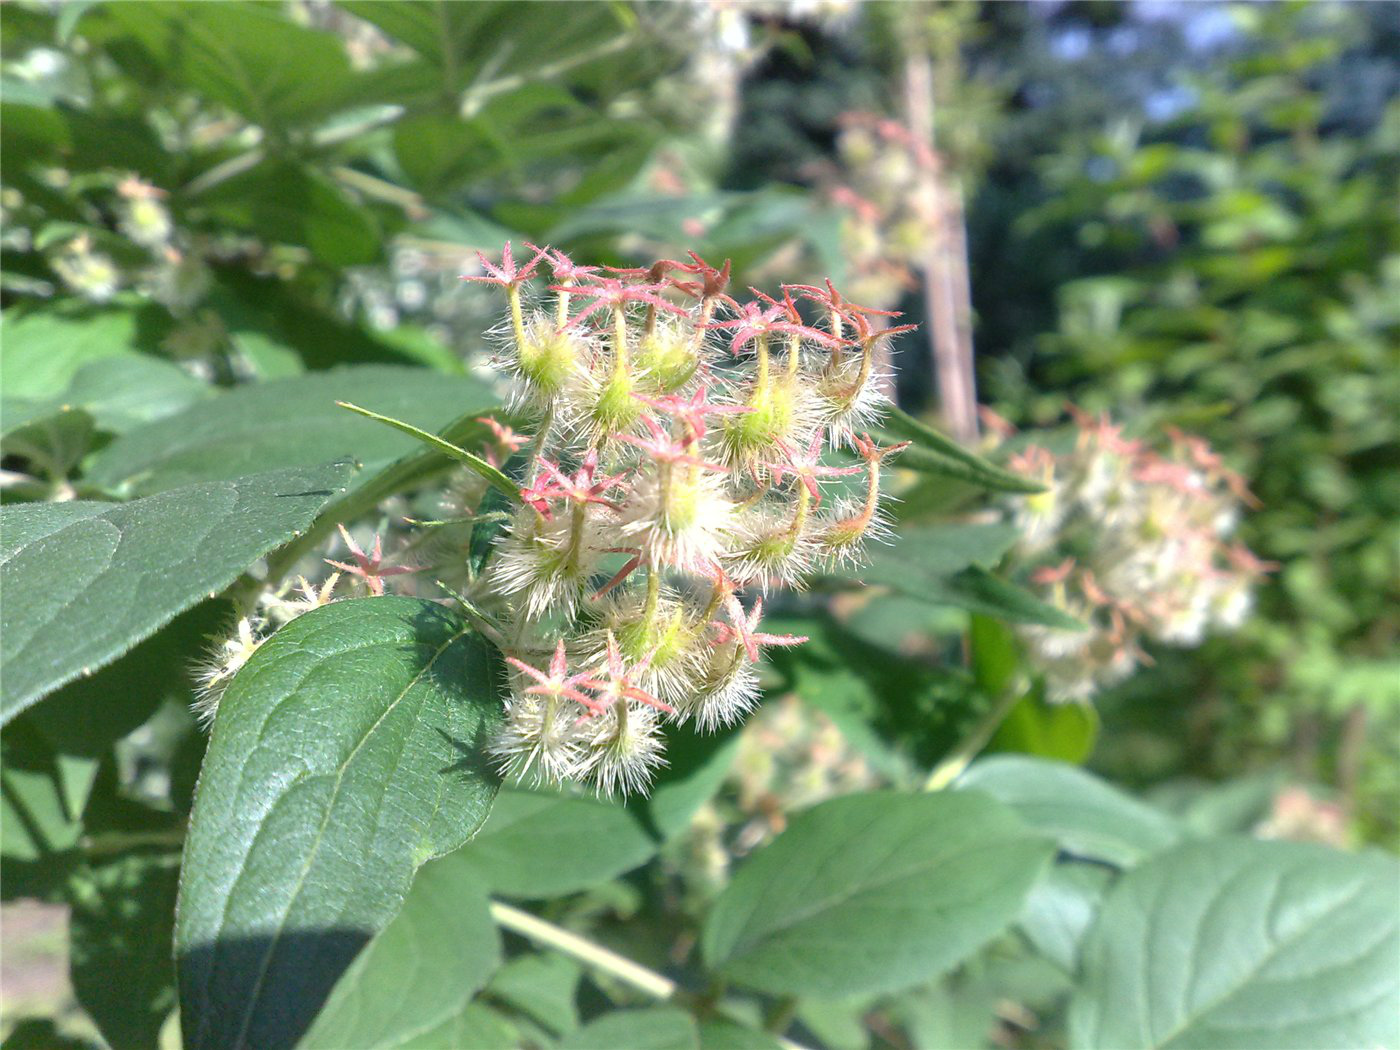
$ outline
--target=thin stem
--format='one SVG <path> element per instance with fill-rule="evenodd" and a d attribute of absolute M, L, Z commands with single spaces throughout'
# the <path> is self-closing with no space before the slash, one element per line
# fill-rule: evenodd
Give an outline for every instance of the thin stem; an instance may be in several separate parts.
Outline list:
<path fill-rule="evenodd" d="M 604 947 L 527 912 L 494 900 L 490 905 L 491 917 L 501 926 L 523 936 L 540 945 L 547 946 L 615 978 L 650 997 L 664 1001 L 674 1001 L 683 1006 L 691 1006 L 689 997 L 676 982 Z M 786 1050 L 807 1050 L 802 1045 L 777 1035 L 776 1041 Z M 715 1011 L 723 1016 L 724 1010 Z"/>
<path fill-rule="evenodd" d="M 492 918 L 501 926 L 522 935 L 537 943 L 553 948 L 601 971 L 609 974 L 647 995 L 657 999 L 666 1000 L 673 998 L 679 990 L 677 983 L 612 951 L 527 912 L 494 900 L 490 906 Z"/>
<path fill-rule="evenodd" d="M 924 791 L 937 791 L 946 787 L 961 774 L 991 739 L 997 729 L 1021 697 L 1020 691 L 1014 688 L 1006 690 L 982 717 L 958 746 L 934 768 L 924 785 Z"/>
<path fill-rule="evenodd" d="M 615 375 L 627 372 L 630 366 L 625 312 L 623 307 L 619 304 L 614 307 L 614 351 Z"/>
<path fill-rule="evenodd" d="M 524 354 L 525 333 L 519 287 L 513 284 L 508 286 L 507 291 L 513 329 L 516 345 L 517 354 Z"/>

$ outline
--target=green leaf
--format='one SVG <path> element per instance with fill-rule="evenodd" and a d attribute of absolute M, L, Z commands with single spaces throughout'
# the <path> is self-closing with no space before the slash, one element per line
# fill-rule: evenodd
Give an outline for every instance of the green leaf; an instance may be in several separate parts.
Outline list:
<path fill-rule="evenodd" d="M 1082 623 L 1060 609 L 1037 598 L 1028 591 L 977 566 L 973 566 L 949 578 L 941 588 L 930 589 L 925 595 L 916 595 L 938 604 L 948 604 L 974 612 L 978 612 L 1011 622 L 1042 625 L 1062 630 L 1081 631 L 1085 629 Z"/>
<path fill-rule="evenodd" d="M 628 1050 L 699 1050 L 699 1037 L 693 1020 L 687 1012 L 673 1007 L 657 1007 L 645 1009 L 621 1010 L 608 1013 L 566 1036 L 558 1045 L 558 1050 L 616 1050 L 624 1047 Z"/>
<path fill-rule="evenodd" d="M 1043 699 L 1043 690 L 1037 689 L 1031 691 L 1014 706 L 998 728 L 989 745 L 990 750 L 1024 753 L 1076 764 L 1088 758 L 1097 739 L 1100 721 L 1096 708 L 1090 704 L 1071 703 L 1051 704 Z"/>
<path fill-rule="evenodd" d="M 1012 622 L 1041 624 L 1071 630 L 1082 629 L 1082 625 L 1059 609 L 1040 601 L 1027 591 L 988 572 L 1015 542 L 1018 532 L 1008 524 L 961 524 L 953 523 L 904 528 L 896 545 L 872 551 L 870 563 L 857 574 L 863 583 L 885 585 L 900 593 L 930 604 L 950 606 Z"/>
<path fill-rule="evenodd" d="M 688 726 L 668 728 L 667 765 L 659 774 L 647 797 L 628 803 L 644 813 L 646 822 L 663 841 L 670 839 L 687 829 L 694 814 L 719 791 L 737 754 L 740 740 L 738 731 L 725 734 L 699 734 Z"/>
<path fill-rule="evenodd" d="M 962 960 L 1002 930 L 1016 917 L 1031 887 L 1054 848 L 1048 839 L 1029 832 L 1010 810 L 990 798 L 974 794 L 944 793 L 920 795 L 874 792 L 838 798 L 798 814 L 778 838 L 746 863 L 718 900 L 703 929 L 702 948 L 706 962 L 725 976 L 769 993 L 838 997 L 897 989 L 930 979 Z"/>
<path fill-rule="evenodd" d="M 493 893 L 522 898 L 546 898 L 588 889 L 645 863 L 656 852 L 656 844 L 630 812 L 620 805 L 594 799 L 506 789 L 500 793 L 490 815 L 477 836 L 459 854 L 481 870 Z"/>
<path fill-rule="evenodd" d="M 0 815 L 0 856 L 4 857 L 6 867 L 13 862 L 50 864 L 59 855 L 75 846 L 82 832 L 81 815 L 70 808 L 54 753 L 47 741 L 26 719 L 7 727 L 0 737 Z"/>
<path fill-rule="evenodd" d="M 1305 844 L 1223 839 L 1182 845 L 1153 858 L 1127 874 L 1111 891 L 1084 948 L 1082 983 L 1070 1001 L 1070 1045 L 1081 1050 L 1117 1048 L 1319 1048 L 1400 1045 L 1400 923 L 1400 864 L 1380 853 L 1347 854 Z"/>
<path fill-rule="evenodd" d="M 937 474 L 977 484 L 984 488 L 999 491 L 1033 493 L 1043 491 L 1044 486 L 1033 480 L 1005 470 L 970 452 L 955 441 L 896 407 L 891 407 L 883 428 L 904 440 L 913 440 L 914 446 L 902 453 L 897 462 L 902 467 L 926 473 Z"/>
<path fill-rule="evenodd" d="M 488 986 L 486 994 L 525 1015 L 556 1034 L 563 1034 L 577 1028 L 579 1023 L 576 1000 L 581 971 L 577 964 L 564 955 L 528 953 L 514 958 L 499 970 Z"/>
<path fill-rule="evenodd" d="M 501 962 L 500 936 L 490 914 L 486 887 L 477 871 L 457 852 L 420 868 L 399 914 L 372 940 L 337 983 L 325 1005 L 299 1046 L 332 1050 L 352 1046 L 365 1050 L 385 1050 L 420 1043 L 427 1034 L 456 1022 L 468 1008 L 473 997 Z"/>
<path fill-rule="evenodd" d="M 274 471 L 229 481 L 190 486 L 126 504 L 83 502 L 11 505 L 0 508 L 0 585 L 7 596 L 0 614 L 5 675 L 0 687 L 0 720 L 6 720 L 58 687 L 111 661 L 202 598 L 225 588 L 256 559 L 283 544 L 307 527 L 329 500 L 341 491 L 352 472 L 349 464 L 339 463 L 319 467 Z"/>
<path fill-rule="evenodd" d="M 515 502 L 520 499 L 520 487 L 500 470 L 483 459 L 437 436 L 405 422 L 372 412 L 357 405 L 341 401 L 336 404 L 340 407 L 393 428 L 412 437 L 421 443 L 461 463 Z"/>
<path fill-rule="evenodd" d="M 235 352 L 252 362 L 290 362 L 294 375 L 304 370 L 315 370 L 355 364 L 423 364 L 431 354 L 437 354 L 434 368 L 460 375 L 466 371 L 460 359 L 438 344 L 429 353 L 403 345 L 404 328 L 386 332 L 369 330 L 326 308 L 310 291 L 297 284 L 236 269 L 220 269 L 208 297 L 208 305 L 217 312 Z"/>
<path fill-rule="evenodd" d="M 70 893 L 70 971 L 75 995 L 114 1050 L 157 1046 L 162 1025 L 176 1004 L 175 978 L 170 949 L 179 864 L 177 854 L 156 855 L 129 853 L 106 862 L 84 867 L 75 877 Z"/>
<path fill-rule="evenodd" d="M 86 456 L 93 442 L 95 423 L 89 412 L 52 402 L 48 403 L 15 405 L 11 402 L 0 406 L 5 415 L 4 433 L 0 443 L 0 452 L 6 457 L 16 457 L 27 461 L 27 471 L 53 481 L 59 481 L 70 477 L 78 463 Z"/>
<path fill-rule="evenodd" d="M 992 1044 L 987 1037 L 997 1024 L 995 1008 L 1004 995 L 988 988 L 985 981 L 956 982 L 950 979 L 933 986 L 912 990 L 891 1006 L 891 1010 L 909 1034 L 912 1045 L 921 1050 L 980 1050 Z"/>
<path fill-rule="evenodd" d="M 313 170 L 290 161 L 268 160 L 219 184 L 215 188 L 193 199 L 191 203 L 214 224 L 252 233 L 271 242 L 303 246 L 322 262 L 334 268 L 376 263 L 381 253 L 381 237 L 372 212 L 350 200 L 340 187 Z"/>
<path fill-rule="evenodd" d="M 122 435 L 94 457 L 86 479 L 94 485 L 146 494 L 197 481 L 221 480 L 264 469 L 309 465 L 340 457 L 353 457 L 367 468 L 359 481 L 369 480 L 370 473 L 417 449 L 415 441 L 339 409 L 335 402 L 352 399 L 435 432 L 468 412 L 478 414 L 490 408 L 496 399 L 483 384 L 466 376 L 446 376 L 423 369 L 365 365 L 240 387 L 186 411 Z"/>
<path fill-rule="evenodd" d="M 130 352 L 141 347 L 152 349 L 149 332 L 151 317 L 147 312 L 127 309 L 84 307 L 40 310 L 24 313 L 12 310 L 5 313 L 3 325 L 4 353 L 0 357 L 0 385 L 6 399 L 44 400 L 63 397 L 84 365 L 104 358 L 136 356 Z"/>
<path fill-rule="evenodd" d="M 968 789 L 994 796 L 1017 812 L 1027 823 L 1056 837 L 1064 851 L 1126 868 L 1180 839 L 1180 829 L 1166 814 L 1122 792 L 1089 773 L 1066 764 L 1028 756 L 999 755 L 977 761 L 957 782 L 958 789 Z"/>
<path fill-rule="evenodd" d="M 1018 926 L 1038 952 L 1069 974 L 1078 972 L 1080 947 L 1097 912 L 1111 877 L 1111 870 L 1100 865 L 1068 861 L 1053 865 L 1031 891 Z"/>
<path fill-rule="evenodd" d="M 782 1046 L 775 1037 L 766 1032 L 751 1028 L 722 1017 L 713 1017 L 699 1022 L 698 1031 L 700 1050 L 781 1050 Z"/>
<path fill-rule="evenodd" d="M 175 4 L 114 3 L 101 5 L 83 24 L 84 31 L 98 37 L 124 35 L 136 39 L 167 78 L 213 102 L 221 104 L 267 130 L 300 126 L 324 117 L 341 104 L 354 79 L 343 43 L 333 34 L 296 25 L 274 7 L 251 3 Z"/>
<path fill-rule="evenodd" d="M 100 758 L 114 743 L 147 721 L 166 700 L 186 706 L 192 701 L 190 671 L 209 647 L 210 639 L 227 630 L 232 620 L 232 603 L 223 600 L 202 602 L 174 618 L 170 623 L 94 674 L 71 681 L 25 714 L 60 755 Z"/>
<path fill-rule="evenodd" d="M 469 1003 L 446 1020 L 430 1029 L 417 1034 L 397 1045 L 397 1050 L 443 1050 L 448 1047 L 457 1050 L 518 1050 L 522 1041 L 510 1024 L 490 1009 L 477 1003 Z"/>
<path fill-rule="evenodd" d="M 901 530 L 894 546 L 879 548 L 872 552 L 872 567 L 876 572 L 875 582 L 885 582 L 884 577 L 899 578 L 902 574 L 917 574 L 917 581 L 909 585 L 916 587 L 926 581 L 939 581 L 971 566 L 993 567 L 1017 540 L 1019 533 L 1015 526 L 1003 523 L 989 524 L 941 523 L 906 527 Z"/>
<path fill-rule="evenodd" d="M 982 614 L 974 614 L 969 618 L 968 637 L 974 681 L 983 694 L 989 697 L 999 697 L 1015 685 L 1020 665 L 1019 651 L 1014 634 L 1005 624 Z"/>
<path fill-rule="evenodd" d="M 499 784 L 483 748 L 500 715 L 495 654 L 461 619 L 437 604 L 417 599 L 382 597 L 333 603 L 293 620 L 262 645 L 229 685 L 220 704 L 200 779 L 185 854 L 176 935 L 185 1044 L 190 1048 L 283 1047 L 293 1045 L 366 941 L 389 922 L 408 893 L 413 872 L 426 861 L 460 847 L 482 824 Z"/>

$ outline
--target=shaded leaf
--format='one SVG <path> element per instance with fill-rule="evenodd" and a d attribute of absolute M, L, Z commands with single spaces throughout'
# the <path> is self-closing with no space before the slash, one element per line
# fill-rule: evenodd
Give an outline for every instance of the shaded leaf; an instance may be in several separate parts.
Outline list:
<path fill-rule="evenodd" d="M 353 470 L 347 462 L 317 467 L 275 471 L 226 481 L 190 486 L 126 504 L 83 502 L 11 505 L 0 508 L 0 583 L 7 597 L 0 615 L 5 676 L 0 686 L 0 716 L 5 722 L 39 698 L 76 677 L 104 666 L 200 599 L 226 587 L 257 558 L 278 547 L 306 528 L 332 497 L 342 491 Z"/>
<path fill-rule="evenodd" d="M 482 1017 L 465 1017 L 473 997 L 501 962 L 500 936 L 490 914 L 485 885 L 475 868 L 457 852 L 422 866 L 397 916 L 371 941 L 337 983 L 320 1014 L 298 1046 L 331 1050 L 351 1046 L 365 1050 L 384 1050 L 420 1044 L 435 1030 L 461 1032 L 463 1023 L 481 1023 Z M 435 1045 L 483 1045 L 443 1042 Z"/>
<path fill-rule="evenodd" d="M 1098 865 L 1069 861 L 1053 865 L 1032 889 L 1019 923 L 1020 928 L 1037 951 L 1068 973 L 1077 973 L 1080 947 L 1101 903 L 1112 874 L 1110 870 Z"/>
<path fill-rule="evenodd" d="M 4 316 L 4 353 L 0 357 L 0 385 L 6 399 L 43 400 L 63 397 L 84 365 L 105 358 L 128 357 L 135 348 L 154 348 L 157 339 L 155 316 L 151 311 L 118 308 L 67 307 L 28 312 L 7 311 Z"/>
<path fill-rule="evenodd" d="M 582 970 L 572 959 L 555 953 L 540 954 L 530 953 L 513 958 L 497 972 L 488 985 L 487 994 L 520 1012 L 556 1034 L 564 1034 L 578 1027 L 576 997 Z"/>
<path fill-rule="evenodd" d="M 377 261 L 381 253 L 380 232 L 371 212 L 349 199 L 337 185 L 309 168 L 287 161 L 269 160 L 231 178 L 191 201 L 212 223 L 252 233 L 270 242 L 305 246 L 318 260 L 332 267 L 363 265 Z"/>
<path fill-rule="evenodd" d="M 1076 764 L 1088 758 L 1097 740 L 1100 721 L 1097 709 L 1090 704 L 1071 703 L 1053 704 L 1043 700 L 1043 690 L 1036 689 L 1031 691 L 1014 706 L 998 728 L 989 745 L 990 750 L 1024 753 Z"/>
<path fill-rule="evenodd" d="M 698 1026 L 698 1033 L 700 1050 L 780 1050 L 782 1045 L 769 1033 L 742 1025 L 722 1017 L 715 1017 L 701 1021 Z"/>
<path fill-rule="evenodd" d="M 974 951 L 1013 921 L 1054 846 L 1045 838 L 1026 829 L 1011 811 L 987 796 L 957 793 L 915 795 L 875 792 L 837 798 L 798 814 L 776 841 L 750 858 L 718 900 L 704 926 L 701 949 L 708 964 L 737 981 L 771 993 L 839 997 L 901 988 L 932 978 Z"/>
<path fill-rule="evenodd" d="M 114 1050 L 157 1046 L 160 1030 L 176 1003 L 174 968 L 170 949 L 179 864 L 177 854 L 128 853 L 110 861 L 83 867 L 75 877 L 70 893 L 70 971 L 75 995 Z"/>
<path fill-rule="evenodd" d="M 494 653 L 459 617 L 431 602 L 397 596 L 335 602 L 292 621 L 264 643 L 229 685 L 216 718 L 191 818 L 176 922 L 182 1021 L 188 1047 L 290 1047 L 311 1022 L 333 985 L 368 940 L 394 917 L 420 864 L 460 846 L 484 821 L 498 784 L 483 745 L 500 716 Z"/>
<path fill-rule="evenodd" d="M 323 118 L 341 104 L 353 81 L 350 63 L 342 42 L 334 34 L 296 25 L 274 8 L 257 4 L 231 2 L 216 4 L 170 4 L 118 3 L 101 5 L 83 24 L 83 30 L 100 39 L 122 34 L 138 41 L 166 76 L 210 101 L 227 106 L 252 122 L 270 129 L 297 126 Z"/>

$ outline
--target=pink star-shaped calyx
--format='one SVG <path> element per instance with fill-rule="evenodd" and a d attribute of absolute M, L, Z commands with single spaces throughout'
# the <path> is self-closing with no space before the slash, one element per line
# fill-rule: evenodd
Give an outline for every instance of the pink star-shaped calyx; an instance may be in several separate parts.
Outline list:
<path fill-rule="evenodd" d="M 553 462 L 542 456 L 538 461 L 543 470 L 550 475 L 552 490 L 556 498 L 561 498 L 578 505 L 597 503 L 614 510 L 619 509 L 615 503 L 604 496 L 607 491 L 623 482 L 625 474 L 597 477 L 598 450 L 591 449 L 576 472 L 571 476 L 565 473 Z"/>
<path fill-rule="evenodd" d="M 380 536 L 376 533 L 371 554 L 363 551 L 343 525 L 337 525 L 338 529 L 354 561 L 353 565 L 325 558 L 328 564 L 364 580 L 371 595 L 380 596 L 385 593 L 383 578 L 399 575 L 411 574 L 420 570 L 416 567 L 400 566 L 387 566 L 383 564 L 382 543 Z"/>
<path fill-rule="evenodd" d="M 598 267 L 582 266 L 574 263 L 570 257 L 558 250 L 547 246 L 542 248 L 525 241 L 527 248 L 543 255 L 550 268 L 552 276 L 557 280 L 568 283 L 591 277 L 601 271 Z"/>
<path fill-rule="evenodd" d="M 814 434 L 806 450 L 799 452 L 784 445 L 785 459 L 767 464 L 776 484 L 782 484 L 789 475 L 797 478 L 806 488 L 816 505 L 820 505 L 821 495 L 818 478 L 826 477 L 847 476 L 861 472 L 864 468 L 858 465 L 841 468 L 820 463 L 822 448 L 823 431 L 819 430 Z"/>
<path fill-rule="evenodd" d="M 910 447 L 912 441 L 906 441 L 882 447 L 876 444 L 868 433 L 860 435 L 853 435 L 851 441 L 856 451 L 867 463 L 875 464 Z"/>
<path fill-rule="evenodd" d="M 718 270 L 704 261 L 699 255 L 692 251 L 687 253 L 692 260 L 692 264 L 672 263 L 673 268 L 700 277 L 700 282 L 671 280 L 671 285 L 682 292 L 703 299 L 708 299 L 720 296 L 728 285 L 731 271 L 731 262 L 728 258 Z"/>
<path fill-rule="evenodd" d="M 646 669 L 650 662 L 650 654 L 634 664 L 630 671 L 626 668 L 615 636 L 610 630 L 607 635 L 607 652 L 605 663 L 606 678 L 592 677 L 585 679 L 583 684 L 597 692 L 600 700 L 605 703 L 616 703 L 634 700 L 668 713 L 674 713 L 674 708 L 637 686 L 632 679 L 634 675 Z"/>
<path fill-rule="evenodd" d="M 671 394 L 655 397 L 633 394 L 637 399 L 657 410 L 681 422 L 686 429 L 687 444 L 703 439 L 707 431 L 705 420 L 707 416 L 745 413 L 755 411 L 751 406 L 715 403 L 708 400 L 708 387 L 702 384 L 688 399 L 676 394 Z"/>
<path fill-rule="evenodd" d="M 527 694 L 556 698 L 566 698 L 574 701 L 585 707 L 591 713 L 598 713 L 602 708 L 599 702 L 579 690 L 578 685 L 587 683 L 588 675 L 582 672 L 571 675 L 567 674 L 567 657 L 564 641 L 559 640 L 550 662 L 548 674 L 523 661 L 511 656 L 506 657 L 507 663 L 534 680 L 536 684 L 528 687 L 523 691 Z"/>
<path fill-rule="evenodd" d="M 741 644 L 750 662 L 756 662 L 760 657 L 760 647 L 790 647 L 802 644 L 809 640 L 808 636 L 778 635 L 757 631 L 762 616 L 763 604 L 762 597 L 757 598 L 750 613 L 746 614 L 738 598 L 731 593 L 725 600 L 725 608 L 730 622 L 712 621 L 711 625 L 717 632 L 719 645 L 736 640 Z"/>
<path fill-rule="evenodd" d="M 477 417 L 474 421 L 485 425 L 493 435 L 493 447 L 486 449 L 485 457 L 490 465 L 497 467 L 531 440 L 530 436 L 515 432 L 512 428 L 499 422 L 494 417 Z"/>
<path fill-rule="evenodd" d="M 751 289 L 759 300 L 741 303 L 727 296 L 723 297 L 737 313 L 736 317 L 723 321 L 711 323 L 708 328 L 719 330 L 734 330 L 729 349 L 735 356 L 749 343 L 762 336 L 773 334 L 797 335 L 830 346 L 844 345 L 844 341 L 833 335 L 804 324 L 789 296 L 781 302 L 763 294 L 755 289 Z"/>
<path fill-rule="evenodd" d="M 566 322 L 569 327 L 578 325 L 597 311 L 626 305 L 630 303 L 642 303 L 680 315 L 687 315 L 685 309 L 661 297 L 659 293 L 665 290 L 667 285 L 663 283 L 630 283 L 617 278 L 604 278 L 592 277 L 589 284 L 551 285 L 551 290 L 590 300 L 587 305 Z"/>
<path fill-rule="evenodd" d="M 635 446 L 648 455 L 654 462 L 672 464 L 681 463 L 719 472 L 726 472 L 730 469 L 720 464 L 705 461 L 692 454 L 693 442 L 683 438 L 677 439 L 650 417 L 642 416 L 641 421 L 648 430 L 647 437 L 627 434 L 615 435 L 616 440 Z"/>
<path fill-rule="evenodd" d="M 507 241 L 502 249 L 502 259 L 499 266 L 490 263 L 480 251 L 476 253 L 480 264 L 485 273 L 481 275 L 463 275 L 460 279 L 465 281 L 486 283 L 508 288 L 516 287 L 532 277 L 540 261 L 545 258 L 547 249 L 535 249 L 535 255 L 523 266 L 517 268 L 513 258 L 511 242 Z"/>

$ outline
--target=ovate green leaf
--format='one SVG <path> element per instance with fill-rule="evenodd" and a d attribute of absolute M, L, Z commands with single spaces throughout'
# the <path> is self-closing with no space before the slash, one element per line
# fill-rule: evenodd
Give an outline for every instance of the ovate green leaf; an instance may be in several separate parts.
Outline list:
<path fill-rule="evenodd" d="M 559 1050 L 617 1050 L 624 1047 L 628 1050 L 699 1050 L 698 1034 L 693 1019 L 685 1011 L 672 1007 L 659 1007 L 647 1009 L 619 1010 L 605 1015 L 566 1036 L 559 1044 Z"/>
<path fill-rule="evenodd" d="M 1126 874 L 1110 893 L 1084 948 L 1082 982 L 1070 1004 L 1070 1043 L 1080 1050 L 1118 1050 L 1123 1047 L 1215 1050 L 1295 1048 L 1380 1047 L 1400 1045 L 1400 865 L 1382 854 L 1352 855 L 1304 844 L 1222 839 L 1175 847 Z"/>
<path fill-rule="evenodd" d="M 475 865 L 483 874 L 492 892 L 515 897 L 544 898 L 587 889 L 643 864 L 656 852 L 656 844 L 633 815 L 623 806 L 591 798 L 577 798 L 517 790 L 502 790 L 481 832 L 459 852 L 461 857 Z"/>
<path fill-rule="evenodd" d="M 337 400 L 351 400 L 434 432 L 467 413 L 482 413 L 494 404 L 494 395 L 480 382 L 465 376 L 446 376 L 422 368 L 365 365 L 240 387 L 189 410 L 124 434 L 94 457 L 86 479 L 94 485 L 146 494 L 197 481 L 221 480 L 276 467 L 302 466 L 350 457 L 365 465 L 365 476 L 419 447 L 411 438 L 337 408 Z"/>
<path fill-rule="evenodd" d="M 950 438 L 898 408 L 891 408 L 883 428 L 896 438 L 914 442 L 898 462 L 906 468 L 970 482 L 991 490 L 1030 493 L 1042 491 L 1043 486 L 1033 480 L 1003 469 L 972 453 Z"/>
<path fill-rule="evenodd" d="M 1014 809 L 1028 824 L 1056 837 L 1062 848 L 1075 855 L 1129 867 L 1146 856 L 1177 841 L 1182 831 L 1168 815 L 1134 798 L 1085 771 L 1063 763 L 1023 755 L 998 755 L 976 762 L 958 782 L 956 786 L 992 795 Z"/>
<path fill-rule="evenodd" d="M 0 688 L 0 720 L 5 721 L 63 683 L 105 665 L 200 599 L 227 586 L 256 559 L 286 542 L 310 524 L 322 507 L 343 490 L 354 469 L 348 462 L 325 466 L 275 471 L 232 480 L 190 486 L 126 504 L 87 502 L 8 505 L 0 509 L 0 584 L 6 597 L 0 612 L 0 645 L 5 671 Z"/>
<path fill-rule="evenodd" d="M 475 995 L 500 963 L 500 936 L 491 917 L 484 884 L 477 870 L 457 852 L 421 867 L 399 914 L 374 938 L 337 983 L 315 1023 L 299 1045 L 305 1048 L 380 1050 L 406 1047 L 461 1017 Z"/>
<path fill-rule="evenodd" d="M 878 791 L 835 799 L 798 814 L 783 834 L 744 865 L 717 902 L 703 929 L 702 948 L 707 964 L 735 980 L 770 993 L 839 997 L 896 989 L 927 980 L 966 957 L 1012 922 L 1054 847 L 1047 838 L 1029 831 L 1010 810 L 986 796 L 957 793 L 910 795 Z"/>
<path fill-rule="evenodd" d="M 200 779 L 186 849 L 177 924 L 182 1023 L 189 1048 L 290 1047 L 305 1031 L 334 985 L 368 940 L 394 917 L 420 864 L 462 845 L 484 821 L 498 782 L 483 749 L 500 715 L 494 653 L 460 618 L 434 603 L 398 596 L 337 602 L 296 619 L 263 644 L 229 685 L 219 709 Z"/>

